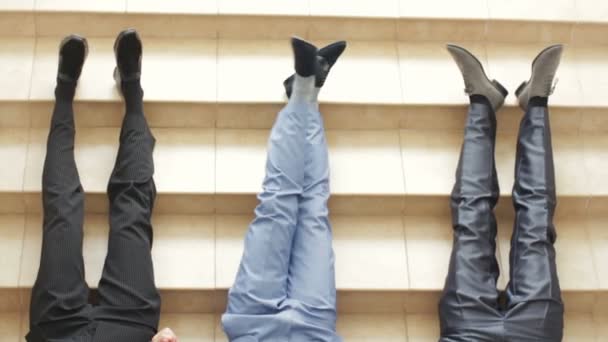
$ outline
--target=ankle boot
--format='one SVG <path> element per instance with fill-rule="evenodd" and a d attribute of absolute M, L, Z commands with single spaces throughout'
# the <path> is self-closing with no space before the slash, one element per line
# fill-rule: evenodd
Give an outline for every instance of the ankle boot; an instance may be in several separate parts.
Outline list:
<path fill-rule="evenodd" d="M 480 61 L 471 53 L 465 49 L 456 45 L 448 44 L 447 49 L 457 64 L 462 74 L 465 85 L 465 93 L 470 96 L 475 95 L 480 95 L 487 98 L 495 113 L 504 103 L 505 98 L 509 92 L 496 80 L 490 80 L 487 76 Z"/>
<path fill-rule="evenodd" d="M 295 64 L 295 68 L 296 74 L 302 77 L 307 77 L 315 75 L 317 73 L 318 67 L 316 60 L 318 50 L 314 45 L 304 40 L 294 36 L 291 40 L 292 47 L 294 54 Z"/>
<path fill-rule="evenodd" d="M 142 57 L 143 49 L 141 40 L 135 29 L 128 29 L 121 32 L 116 39 L 114 46 L 114 50 L 116 61 L 116 65 L 113 75 L 118 88 L 122 90 L 122 86 L 124 82 L 139 81 L 141 77 L 142 61 Z"/>
<path fill-rule="evenodd" d="M 321 48 L 318 52 L 316 58 L 317 61 L 315 85 L 318 88 L 322 87 L 331 69 L 346 47 L 346 41 L 338 41 Z M 295 74 L 284 80 L 284 85 L 288 99 L 291 96 Z"/>
<path fill-rule="evenodd" d="M 60 44 L 58 72 L 56 80 L 76 84 L 80 76 L 85 61 L 88 54 L 88 44 L 86 39 L 77 35 L 71 35 L 64 38 Z"/>
<path fill-rule="evenodd" d="M 554 45 L 542 50 L 532 63 L 532 73 L 530 79 L 522 83 L 518 88 L 515 93 L 518 99 L 519 104 L 522 109 L 526 110 L 530 99 L 534 97 L 541 97 L 545 98 L 550 96 L 554 90 L 554 81 L 557 70 L 560 63 L 563 50 L 563 45 Z"/>

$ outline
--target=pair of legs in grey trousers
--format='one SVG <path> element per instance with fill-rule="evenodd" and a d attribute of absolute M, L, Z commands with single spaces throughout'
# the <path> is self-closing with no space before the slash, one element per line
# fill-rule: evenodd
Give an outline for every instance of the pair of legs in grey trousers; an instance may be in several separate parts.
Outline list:
<path fill-rule="evenodd" d="M 497 227 L 494 209 L 500 196 L 495 161 L 496 128 L 497 92 L 493 97 L 481 89 L 481 80 L 467 80 L 476 64 L 466 62 L 471 57 L 462 50 L 452 48 L 470 89 L 479 89 L 472 92 L 462 148 L 451 199 L 454 240 L 449 270 L 439 307 L 442 342 L 485 341 L 489 342 L 504 341 L 514 342 L 531 341 L 559 342 L 562 338 L 564 312 L 557 275 L 554 246 L 556 235 L 553 219 L 556 203 L 555 179 L 547 98 L 549 90 L 538 96 L 517 92 L 525 112 L 521 121 L 517 143 L 513 200 L 515 215 L 510 255 L 510 280 L 506 290 L 506 301 L 502 304 L 496 285 L 499 274 L 498 264 L 495 256 Z M 562 51 L 545 50 L 543 57 L 552 53 L 556 56 Z M 532 92 L 534 85 L 523 84 L 524 91 Z M 542 65 L 536 65 L 537 73 L 542 73 Z"/>

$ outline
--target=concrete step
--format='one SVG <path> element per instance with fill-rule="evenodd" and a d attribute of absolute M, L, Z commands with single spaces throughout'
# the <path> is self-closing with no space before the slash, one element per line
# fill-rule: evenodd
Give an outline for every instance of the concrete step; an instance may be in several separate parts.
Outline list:
<path fill-rule="evenodd" d="M 146 90 L 146 100 L 151 102 L 240 103 L 280 103 L 284 100 L 282 81 L 293 72 L 291 51 L 287 41 L 257 40 L 175 40 L 151 38 L 145 40 L 143 84 Z M 328 103 L 384 105 L 463 105 L 467 100 L 462 91 L 463 82 L 457 67 L 441 43 L 372 42 L 352 41 L 343 57 L 333 70 L 330 78 L 321 95 L 321 101 Z M 3 79 L 9 91 L 2 94 L 3 101 L 49 101 L 53 99 L 59 39 L 53 38 L 3 38 L 0 59 L 9 77 Z M 608 70 L 608 63 L 602 60 L 608 53 L 608 47 L 572 47 L 568 47 L 559 74 L 561 82 L 551 102 L 558 107 L 593 107 L 605 104 L 600 80 L 590 76 Z M 544 45 L 534 44 L 465 43 L 484 63 L 490 76 L 498 79 L 512 90 L 529 77 L 530 62 Z M 76 99 L 93 102 L 118 101 L 119 96 L 111 76 L 115 63 L 112 49 L 113 38 L 92 38 L 90 42 L 90 54 L 84 68 Z"/>
<path fill-rule="evenodd" d="M 136 26 L 147 35 L 161 37 L 182 37 L 245 39 L 283 39 L 293 34 L 312 39 L 335 39 L 443 41 L 450 40 L 528 42 L 555 41 L 588 44 L 605 44 L 605 34 L 608 29 L 608 6 L 602 0 L 512 1 L 507 4 L 502 0 L 469 0 L 455 4 L 449 1 L 433 0 L 421 4 L 413 0 L 351 1 L 348 6 L 335 2 L 318 0 L 300 1 L 265 0 L 256 2 L 255 7 L 245 0 L 212 1 L 198 2 L 193 0 L 173 2 L 136 0 L 114 0 L 91 4 L 68 0 L 43 0 L 37 1 L 3 0 L 0 6 L 2 21 L 0 36 L 56 36 L 75 31 L 91 36 L 113 36 L 122 28 Z"/>
<path fill-rule="evenodd" d="M 0 147 L 0 183 L 0 230 L 6 233 L 0 241 L 0 321 L 1 341 L 24 341 L 29 293 L 35 277 L 40 253 L 40 181 L 57 64 L 57 47 L 61 36 L 75 32 L 88 36 L 91 50 L 77 93 L 77 159 L 87 196 L 85 255 L 88 282 L 94 287 L 99 278 L 107 244 L 107 200 L 103 192 L 115 157 L 122 107 L 112 79 L 114 36 L 123 28 L 136 26 L 144 38 L 144 80 L 146 112 L 158 141 L 155 157 L 159 197 L 156 209 L 154 259 L 164 304 L 162 324 L 174 327 L 182 341 L 226 341 L 218 322 L 242 252 L 242 242 L 262 180 L 268 130 L 284 102 L 282 80 L 292 73 L 292 55 L 286 39 L 295 34 L 321 44 L 337 39 L 348 39 L 350 44 L 322 91 L 321 102 L 328 134 L 332 173 L 332 214 L 340 319 L 338 329 L 347 341 L 437 341 L 436 305 L 447 269 L 451 247 L 448 199 L 462 136 L 467 100 L 457 68 L 443 47 L 445 42 L 460 42 L 479 56 L 489 75 L 503 82 L 511 92 L 528 76 L 531 60 L 547 44 L 557 42 L 568 44 L 559 75 L 560 82 L 551 100 L 558 192 L 558 266 L 567 309 L 566 342 L 606 341 L 608 321 L 608 279 L 601 268 L 608 256 L 606 157 L 608 124 L 608 85 L 600 75 L 608 74 L 608 2 L 600 0 L 469 0 L 456 2 L 437 0 L 352 0 L 347 4 L 329 1 L 230 0 L 214 1 L 108 0 L 101 2 L 66 0 L 0 0 Z M 499 114 L 497 157 L 503 199 L 497 209 L 500 223 L 497 255 L 503 274 L 508 274 L 508 254 L 512 220 L 509 192 L 512 184 L 516 133 L 521 115 L 512 96 Z M 507 279 L 500 277 L 498 286 L 503 289 Z"/>
<path fill-rule="evenodd" d="M 282 81 L 293 72 L 291 52 L 287 41 L 205 40 L 187 39 L 178 41 L 152 38 L 145 40 L 143 83 L 146 94 L 146 108 L 153 126 L 176 127 L 268 128 L 285 99 Z M 334 69 L 320 97 L 329 128 L 356 129 L 417 128 L 461 129 L 468 99 L 463 93 L 462 76 L 441 43 L 374 42 L 352 41 L 344 56 Z M 0 71 L 7 76 L 0 79 L 0 127 L 47 126 L 54 95 L 58 38 L 0 38 Z M 595 75 L 608 74 L 608 47 L 580 47 L 568 46 L 558 76 L 560 80 L 551 102 L 556 130 L 595 132 L 608 132 L 608 101 L 605 96 L 608 86 Z M 111 76 L 115 64 L 112 50 L 113 38 L 92 38 L 90 42 L 91 53 L 84 68 L 77 93 L 77 108 L 84 126 L 117 126 L 122 112 L 119 96 Z M 545 45 L 533 44 L 465 43 L 484 63 L 490 76 L 501 81 L 512 93 L 522 81 L 528 78 L 531 60 Z M 500 112 L 501 129 L 515 130 L 520 114 L 512 95 L 507 100 L 507 109 Z"/>
<path fill-rule="evenodd" d="M 333 215 L 334 247 L 336 254 L 336 283 L 341 296 L 340 310 L 346 312 L 389 312 L 405 310 L 409 312 L 433 312 L 447 273 L 452 243 L 452 230 L 448 216 L 355 216 Z M 222 309 L 225 302 L 225 291 L 232 285 L 243 250 L 243 239 L 252 215 L 156 215 L 153 220 L 155 227 L 155 244 L 153 250 L 157 286 L 164 291 L 170 311 L 189 312 L 215 312 Z M 605 228 L 607 217 L 569 217 L 556 219 L 558 241 L 556 246 L 558 270 L 566 303 L 570 311 L 605 313 L 608 302 L 608 276 L 600 270 L 608 252 L 608 232 Z M 4 271 L 0 276 L 0 297 L 6 297 L 7 302 L 0 304 L 0 312 L 22 307 L 27 308 L 28 291 L 34 284 L 40 258 L 41 232 L 41 216 L 36 214 L 16 215 L 0 215 L 0 227 L 9 237 L 0 241 L 3 257 L 0 265 Z M 94 288 L 99 281 L 107 247 L 107 215 L 89 213 L 85 220 L 84 252 L 87 283 Z M 502 289 L 506 286 L 509 267 L 508 261 L 512 218 L 500 216 L 497 255 L 502 273 L 497 286 Z M 196 303 L 191 309 L 180 307 L 179 303 Z"/>
<path fill-rule="evenodd" d="M 346 206 L 368 213 L 380 212 L 398 214 L 402 212 L 445 212 L 454 178 L 462 136 L 462 132 L 452 131 L 406 130 L 379 130 L 367 131 L 329 130 L 327 134 L 329 145 L 332 192 L 332 207 L 339 212 L 344 212 Z M 166 213 L 186 213 L 215 212 L 250 213 L 256 203 L 255 196 L 261 189 L 266 153 L 267 130 L 157 128 L 152 129 L 157 139 L 155 154 L 156 171 L 155 176 L 159 193 L 159 211 Z M 608 194 L 604 153 L 608 150 L 608 141 L 604 134 L 571 134 L 556 132 L 553 137 L 558 193 L 561 197 L 560 214 L 601 214 Z M 0 130 L 0 158 L 12 161 L 12 165 L 0 168 L 0 197 L 7 203 L 1 212 L 40 212 L 41 179 L 48 128 L 5 128 Z M 76 147 L 76 158 L 85 191 L 91 196 L 89 212 L 103 212 L 105 207 L 105 191 L 118 146 L 119 128 L 78 128 Z M 502 131 L 498 137 L 496 157 L 502 194 L 508 198 L 513 179 L 516 139 L 516 132 Z M 511 212 L 509 201 L 502 201 L 499 211 Z M 192 204 L 179 208 L 184 203 L 193 200 L 197 203 L 196 207 Z"/>

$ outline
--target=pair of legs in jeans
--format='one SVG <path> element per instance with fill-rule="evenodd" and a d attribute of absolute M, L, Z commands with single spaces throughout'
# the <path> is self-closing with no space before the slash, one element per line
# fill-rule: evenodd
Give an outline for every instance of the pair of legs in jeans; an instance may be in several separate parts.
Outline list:
<path fill-rule="evenodd" d="M 77 82 L 87 50 L 86 42 L 83 38 L 72 36 L 62 42 L 55 106 L 52 117 L 43 174 L 43 239 L 39 272 L 31 296 L 30 319 L 30 332 L 27 337 L 29 342 L 66 341 L 149 342 L 156 331 L 160 313 L 160 297 L 155 285 L 151 253 L 153 234 L 151 218 L 156 192 L 153 177 L 154 167 L 152 154 L 155 142 L 144 116 L 142 103 L 143 95 L 138 76 L 123 82 L 121 87 L 126 103 L 126 113 L 122 125 L 118 155 L 108 185 L 110 229 L 107 256 L 98 289 L 99 304 L 94 306 L 89 303 L 89 289 L 85 281 L 85 273 L 82 253 L 84 210 L 84 194 L 74 158 L 74 144 L 75 132 L 73 102 Z M 132 32 L 123 32 L 117 41 L 117 62 L 123 78 L 136 74 L 128 69 L 136 67 L 139 56 L 137 52 L 138 37 Z"/>
<path fill-rule="evenodd" d="M 247 342 L 260 341 L 339 341 L 336 331 L 336 294 L 332 232 L 329 220 L 327 203 L 330 195 L 328 153 L 322 118 L 318 108 L 317 95 L 323 79 L 337 58 L 326 60 L 315 55 L 323 55 L 323 49 L 318 51 L 311 45 L 294 38 L 293 43 L 296 56 L 296 75 L 286 81 L 286 86 L 291 98 L 285 108 L 279 113 L 270 135 L 263 191 L 258 195 L 259 203 L 255 211 L 256 217 L 251 224 L 246 236 L 244 252 L 235 282 L 230 290 L 227 310 L 222 319 L 224 330 L 231 341 Z M 343 47 L 335 47 L 341 54 Z"/>
<path fill-rule="evenodd" d="M 525 112 L 520 125 L 517 145 L 513 199 L 515 218 L 510 255 L 510 278 L 504 303 L 500 300 L 496 285 L 500 270 L 495 256 L 497 227 L 494 209 L 500 196 L 494 155 L 496 138 L 496 112 L 507 92 L 495 82 L 490 85 L 479 63 L 466 50 L 453 46 L 448 47 L 462 71 L 471 101 L 451 202 L 454 236 L 453 249 L 444 291 L 439 305 L 442 342 L 469 341 L 508 342 L 535 341 L 559 342 L 562 338 L 564 312 L 556 269 L 554 242 L 556 238 L 553 217 L 556 204 L 556 194 L 547 98 L 551 92 L 552 81 L 561 55 L 561 46 L 553 46 L 543 51 L 535 61 L 531 80 L 520 87 L 516 93 Z"/>

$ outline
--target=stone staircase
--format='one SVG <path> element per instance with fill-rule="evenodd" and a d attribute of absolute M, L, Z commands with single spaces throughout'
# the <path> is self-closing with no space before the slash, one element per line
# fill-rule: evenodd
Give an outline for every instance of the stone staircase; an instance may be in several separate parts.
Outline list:
<path fill-rule="evenodd" d="M 411 0 L 207 0 L 115 0 L 93 1 L 63 0 L 0 0 L 0 152 L 0 270 L 0 341 L 24 341 L 29 297 L 38 266 L 41 236 L 41 174 L 53 98 L 59 41 L 65 34 L 78 33 L 88 36 L 90 51 L 77 92 L 77 161 L 87 197 L 85 244 L 86 279 L 93 288 L 99 279 L 107 243 L 107 201 L 104 193 L 117 149 L 122 106 L 112 78 L 114 36 L 125 27 L 137 27 L 144 41 L 144 66 L 145 111 L 158 142 L 155 154 L 158 197 L 156 211 L 154 257 L 158 284 L 163 295 L 163 325 L 171 325 L 183 341 L 227 341 L 218 322 L 240 259 L 244 234 L 250 221 L 263 176 L 267 133 L 284 101 L 282 80 L 292 73 L 292 57 L 287 38 L 295 34 L 321 44 L 337 39 L 348 39 L 349 46 L 320 94 L 330 148 L 332 193 L 331 205 L 339 296 L 339 331 L 346 341 L 438 341 L 437 302 L 447 270 L 452 240 L 448 202 L 461 141 L 467 102 L 461 77 L 444 46 L 447 41 L 467 46 L 482 59 L 488 74 L 506 84 L 511 92 L 529 75 L 531 59 L 547 44 L 559 42 L 567 45 L 556 92 L 551 99 L 553 139 L 559 200 L 556 222 L 558 233 L 558 266 L 567 309 L 566 342 L 608 341 L 608 111 L 608 3 L 603 0 L 427 0 L 422 2 Z M 502 197 L 498 208 L 499 232 L 498 257 L 504 274 L 508 274 L 508 252 L 513 217 L 510 200 L 517 129 L 521 114 L 512 95 L 499 115 L 497 158 Z"/>

